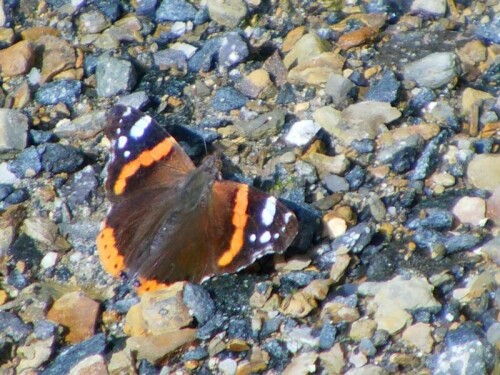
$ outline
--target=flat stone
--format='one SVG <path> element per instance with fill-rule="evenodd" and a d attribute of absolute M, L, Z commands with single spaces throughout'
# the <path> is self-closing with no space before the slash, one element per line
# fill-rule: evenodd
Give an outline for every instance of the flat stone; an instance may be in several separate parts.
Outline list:
<path fill-rule="evenodd" d="M 322 367 L 326 370 L 328 374 L 342 374 L 342 371 L 346 364 L 345 355 L 340 344 L 341 343 L 336 343 L 329 351 L 323 352 L 319 354 L 320 364 L 321 362 Z"/>
<path fill-rule="evenodd" d="M 369 319 L 360 319 L 359 321 L 353 322 L 349 331 L 349 337 L 356 341 L 360 341 L 363 339 L 368 338 L 368 339 L 372 337 L 377 327 L 377 323 L 373 320 Z"/>
<path fill-rule="evenodd" d="M 341 124 L 342 116 L 342 112 L 337 110 L 331 106 L 324 106 L 326 107 L 321 107 L 315 110 L 312 116 L 315 122 L 317 123 L 330 134 L 333 134 L 336 130 Z"/>
<path fill-rule="evenodd" d="M 99 59 L 96 68 L 96 72 L 97 92 L 100 97 L 109 97 L 130 91 L 135 85 L 137 77 L 135 69 L 129 61 L 107 56 Z"/>
<path fill-rule="evenodd" d="M 319 175 L 323 177 L 329 174 L 338 175 L 342 175 L 346 170 L 349 166 L 349 160 L 344 154 L 340 154 L 335 156 L 331 156 L 313 152 L 306 154 L 303 159 L 308 163 L 312 165 L 316 168 Z M 342 185 L 345 188 L 349 188 L 343 183 L 342 181 Z"/>
<path fill-rule="evenodd" d="M 285 137 L 285 142 L 291 145 L 300 146 L 304 146 L 309 143 L 320 129 L 320 126 L 312 120 L 304 120 L 293 123 Z"/>
<path fill-rule="evenodd" d="M 285 111 L 278 109 L 275 111 L 264 113 L 249 121 L 239 121 L 235 122 L 235 126 L 238 131 L 247 138 L 251 140 L 257 140 L 272 137 L 278 135 L 281 131 L 285 122 Z"/>
<path fill-rule="evenodd" d="M 246 16 L 247 10 L 244 0 L 208 0 L 207 3 L 208 11 L 211 19 L 221 25 L 226 26 L 230 28 L 236 28 L 239 24 Z"/>
<path fill-rule="evenodd" d="M 356 368 L 351 369 L 346 372 L 345 371 L 345 375 L 382 375 L 386 374 L 386 372 L 384 368 L 375 365 L 369 364 L 367 364 L 362 367 Z"/>
<path fill-rule="evenodd" d="M 358 293 L 363 295 L 370 294 L 374 294 L 375 296 L 371 304 L 376 311 L 374 316 L 378 329 L 382 329 L 394 334 L 411 322 L 412 317 L 407 311 L 411 312 L 420 309 L 428 309 L 435 312 L 441 308 L 441 304 L 433 296 L 433 287 L 425 278 L 415 277 L 406 280 L 399 276 L 388 281 L 379 283 L 367 282 L 359 286 Z"/>
<path fill-rule="evenodd" d="M 59 121 L 54 129 L 54 133 L 60 138 L 70 138 L 87 139 L 95 137 L 104 128 L 106 123 L 105 119 L 106 113 L 105 111 L 93 111 L 70 120 L 66 119 Z"/>
<path fill-rule="evenodd" d="M 288 72 L 288 81 L 293 84 L 307 84 L 319 86 L 326 83 L 331 74 L 340 74 L 345 62 L 345 58 L 339 54 L 334 52 L 325 52 L 299 63 Z"/>
<path fill-rule="evenodd" d="M 19 347 L 16 352 L 20 357 L 21 359 L 15 371 L 22 372 L 26 370 L 38 368 L 48 361 L 50 357 L 53 353 L 55 340 L 55 335 L 43 340 L 35 340 L 29 343 L 28 345 Z"/>
<path fill-rule="evenodd" d="M 436 17 L 444 17 L 446 10 L 446 4 L 447 4 L 446 0 L 413 0 L 412 4 L 410 9 L 412 13 L 435 16 Z"/>
<path fill-rule="evenodd" d="M 283 42 L 282 46 L 281 51 L 285 53 L 290 51 L 296 44 L 304 34 L 306 30 L 305 26 L 299 26 L 288 32 L 288 33 L 284 39 Z"/>
<path fill-rule="evenodd" d="M 337 106 L 343 103 L 347 99 L 348 95 L 355 85 L 352 81 L 340 74 L 332 73 L 328 78 L 326 82 L 325 91 L 327 95 L 331 96 L 333 104 Z"/>
<path fill-rule="evenodd" d="M 298 355 L 294 356 L 294 357 L 290 363 L 284 370 L 282 374 L 285 375 L 306 374 L 311 373 L 316 373 L 316 367 L 315 363 L 318 357 L 318 354 L 313 352 L 309 352 L 307 353 L 302 353 Z"/>
<path fill-rule="evenodd" d="M 477 226 L 483 226 L 486 222 L 485 211 L 486 213 L 486 203 L 484 199 L 477 197 L 464 197 L 455 203 L 452 211 L 454 215 L 458 218 L 461 223 L 474 225 Z"/>
<path fill-rule="evenodd" d="M 494 191 L 500 184 L 500 155 L 496 154 L 476 154 L 469 163 L 467 169 L 467 179 L 474 187 L 490 191 Z"/>
<path fill-rule="evenodd" d="M 304 35 L 298 40 L 290 51 L 285 57 L 283 62 L 288 69 L 295 63 L 299 64 L 304 63 L 309 60 L 323 53 L 331 50 L 329 43 L 320 38 L 316 33 L 309 33 Z"/>
<path fill-rule="evenodd" d="M 70 343 L 79 343 L 87 339 L 91 338 L 94 334 L 99 312 L 99 304 L 81 292 L 70 292 L 55 301 L 47 315 L 47 319 L 54 321 L 66 327 L 69 331 L 65 338 Z"/>
<path fill-rule="evenodd" d="M 158 363 L 166 356 L 180 347 L 196 339 L 196 330 L 187 328 L 185 329 L 179 330 L 152 336 L 135 336 L 127 339 L 127 349 L 136 353 L 137 360 L 141 360 L 144 359 L 154 364 Z"/>
<path fill-rule="evenodd" d="M 358 46 L 366 44 L 373 40 L 379 33 L 379 29 L 376 27 L 365 26 L 358 29 L 344 33 L 339 39 L 337 43 L 339 47 L 345 50 Z"/>
<path fill-rule="evenodd" d="M 156 11 L 155 18 L 157 22 L 170 21 L 185 21 L 194 20 L 197 12 L 196 8 L 192 4 L 185 0 L 162 0 L 159 7 Z"/>
<path fill-rule="evenodd" d="M 73 367 L 71 369 L 68 375 L 78 375 L 87 374 L 91 375 L 96 374 L 107 374 L 107 368 L 105 360 L 103 356 L 99 354 L 96 354 L 85 358 L 79 362 Z"/>
<path fill-rule="evenodd" d="M 273 86 L 268 73 L 263 69 L 257 69 L 252 72 L 243 78 L 236 86 L 237 89 L 245 95 L 251 98 L 257 98 L 260 96 L 265 96 L 266 91 L 268 94 Z"/>
<path fill-rule="evenodd" d="M 0 71 L 2 76 L 13 76 L 27 73 L 33 66 L 35 58 L 34 49 L 32 43 L 28 41 L 21 41 L 3 50 L 0 50 Z"/>
<path fill-rule="evenodd" d="M 18 150 L 22 150 L 26 147 L 28 134 L 28 118 L 18 110 L 1 108 L 0 111 L 0 153 L 5 152 Z"/>
<path fill-rule="evenodd" d="M 418 349 L 424 353 L 431 353 L 434 342 L 431 334 L 432 328 L 430 324 L 426 323 L 420 323 L 420 322 L 410 326 L 406 328 L 402 335 L 403 340 L 407 341 L 418 348 Z"/>
<path fill-rule="evenodd" d="M 389 103 L 369 101 L 354 104 L 349 106 L 342 113 L 342 119 L 338 125 L 334 127 L 335 123 L 330 123 L 328 128 L 324 129 L 337 138 L 346 145 L 350 145 L 354 140 L 374 139 L 379 135 L 388 130 L 385 124 L 389 123 L 400 117 L 401 113 L 397 109 L 392 107 Z"/>
<path fill-rule="evenodd" d="M 435 89 L 445 85 L 452 81 L 457 75 L 457 70 L 455 54 L 451 52 L 436 52 L 428 55 L 421 59 L 408 64 L 404 67 L 404 75 L 406 80 L 413 80 L 420 86 Z"/>
<path fill-rule="evenodd" d="M 489 99 L 493 99 L 493 97 L 490 93 L 482 91 L 467 87 L 462 94 L 462 115 L 467 116 L 472 112 L 474 105 L 478 108 L 482 101 Z"/>
<path fill-rule="evenodd" d="M 135 336 L 154 335 L 160 335 L 172 331 L 176 331 L 189 325 L 193 319 L 189 312 L 189 308 L 185 304 L 183 300 L 183 295 L 184 283 L 177 283 L 168 288 L 146 293 L 141 296 L 140 303 L 131 307 L 125 318 L 124 331 L 129 335 Z"/>
<path fill-rule="evenodd" d="M 76 62 L 76 53 L 75 49 L 71 44 L 64 40 L 54 36 L 48 35 L 39 38 L 36 42 L 37 49 L 43 50 L 42 59 L 42 65 L 40 83 L 42 84 L 51 80 L 56 75 L 68 69 L 75 68 Z"/>

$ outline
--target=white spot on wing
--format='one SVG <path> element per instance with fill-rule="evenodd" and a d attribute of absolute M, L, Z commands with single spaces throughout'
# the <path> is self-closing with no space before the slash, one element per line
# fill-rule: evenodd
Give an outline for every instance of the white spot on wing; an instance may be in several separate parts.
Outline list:
<path fill-rule="evenodd" d="M 274 218 L 276 211 L 276 198 L 272 197 L 268 197 L 266 201 L 264 208 L 261 214 L 262 223 L 267 226 L 271 225 L 274 220 Z"/>
<path fill-rule="evenodd" d="M 129 116 L 131 113 L 131 108 L 129 107 L 128 106 L 123 114 L 124 117 Z"/>
<path fill-rule="evenodd" d="M 249 237 L 249 241 L 253 243 L 253 241 L 254 243 L 256 239 L 256 235 L 255 234 L 251 234 Z"/>
<path fill-rule="evenodd" d="M 117 128 L 116 130 L 116 134 L 119 135 L 121 134 L 121 128 Z"/>
<path fill-rule="evenodd" d="M 150 116 L 143 116 L 134 124 L 130 130 L 130 134 L 134 139 L 138 139 L 142 137 L 146 129 L 150 124 L 152 120 Z"/>
<path fill-rule="evenodd" d="M 292 216 L 293 215 L 289 212 L 287 212 L 284 216 L 284 220 L 285 224 L 288 224 L 290 219 Z"/>
<path fill-rule="evenodd" d="M 274 239 L 278 239 L 280 237 L 279 233 L 275 233 L 273 236 Z"/>
<path fill-rule="evenodd" d="M 118 138 L 118 142 L 117 145 L 118 149 L 122 149 L 126 146 L 128 139 L 127 141 L 127 137 L 123 136 L 121 136 Z"/>
<path fill-rule="evenodd" d="M 126 159 L 127 158 L 130 156 L 130 151 L 126 150 L 128 151 L 124 151 L 123 155 Z"/>
<path fill-rule="evenodd" d="M 269 231 L 265 231 L 260 237 L 259 240 L 260 243 L 268 243 L 271 238 L 271 233 Z"/>

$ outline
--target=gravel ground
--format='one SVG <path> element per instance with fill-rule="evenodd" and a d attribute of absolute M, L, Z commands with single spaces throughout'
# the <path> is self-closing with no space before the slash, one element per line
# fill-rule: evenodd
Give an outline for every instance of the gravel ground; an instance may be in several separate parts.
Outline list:
<path fill-rule="evenodd" d="M 500 6 L 497 1 L 437 0 L 320 0 L 93 1 L 0 1 L 0 246 L 0 372 L 7 374 L 359 374 L 500 374 L 500 119 Z M 197 164 L 210 153 L 221 153 L 223 178 L 251 184 L 280 198 L 299 217 L 299 234 L 286 254 L 265 257 L 240 273 L 214 278 L 199 285 L 184 283 L 137 297 L 133 278 L 113 279 L 102 270 L 94 241 L 109 206 L 104 187 L 110 143 L 102 133 L 107 112 L 115 102 L 129 105 L 149 113 L 176 138 Z"/>

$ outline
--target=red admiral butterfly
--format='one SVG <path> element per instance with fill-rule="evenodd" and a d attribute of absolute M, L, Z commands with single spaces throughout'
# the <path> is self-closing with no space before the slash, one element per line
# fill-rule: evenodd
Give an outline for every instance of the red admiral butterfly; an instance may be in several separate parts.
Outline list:
<path fill-rule="evenodd" d="M 298 233 L 298 222 L 293 212 L 275 198 L 244 184 L 220 179 L 216 157 L 207 157 L 198 168 L 174 139 L 150 117 L 135 109 L 118 104 L 109 111 L 105 133 L 112 143 L 112 157 L 107 168 L 106 190 L 111 206 L 97 239 L 97 247 L 100 259 L 105 270 L 116 277 L 126 270 L 140 282 L 139 292 L 157 289 L 177 281 L 200 282 L 212 276 L 235 272 L 244 268 L 266 254 L 284 252 Z"/>

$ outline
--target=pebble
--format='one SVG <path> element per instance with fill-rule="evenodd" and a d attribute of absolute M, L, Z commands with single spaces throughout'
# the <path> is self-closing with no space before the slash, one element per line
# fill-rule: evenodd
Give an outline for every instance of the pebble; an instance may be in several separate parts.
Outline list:
<path fill-rule="evenodd" d="M 340 343 L 337 343 L 328 351 L 321 352 L 319 355 L 321 366 L 330 374 L 341 374 L 343 369 L 346 364 L 345 360 L 345 356 Z"/>
<path fill-rule="evenodd" d="M 335 106 L 340 106 L 347 99 L 350 92 L 355 87 L 354 83 L 340 74 L 336 74 L 334 73 L 329 76 L 325 86 L 325 93 L 331 97 L 332 101 Z"/>
<path fill-rule="evenodd" d="M 20 372 L 24 372 L 29 371 L 35 368 L 40 368 L 48 361 L 52 354 L 55 340 L 55 337 L 51 337 L 44 340 L 33 340 L 27 345 L 19 347 L 16 354 L 21 358 L 17 367 L 16 366 L 16 370 Z"/>
<path fill-rule="evenodd" d="M 9 77 L 28 73 L 35 61 L 35 52 L 32 43 L 28 41 L 21 41 L 7 48 L 0 50 L 0 68 L 2 76 L 6 76 Z"/>
<path fill-rule="evenodd" d="M 239 91 L 245 95 L 251 98 L 257 98 L 260 96 L 266 96 L 266 91 L 268 94 L 272 87 L 272 83 L 269 74 L 263 69 L 257 69 L 249 74 L 240 81 L 236 86 Z"/>
<path fill-rule="evenodd" d="M 424 87 L 432 89 L 437 89 L 451 82 L 457 75 L 456 58 L 454 53 L 450 52 L 434 52 L 421 59 L 408 64 L 404 67 L 404 76 L 406 80 L 414 80 L 420 87 Z"/>
<path fill-rule="evenodd" d="M 387 131 L 385 124 L 395 120 L 402 115 L 397 109 L 392 107 L 389 103 L 369 101 L 351 105 L 342 111 L 342 120 L 336 128 L 328 127 L 328 131 L 346 145 L 350 144 L 356 140 L 374 139 L 380 134 Z"/>
<path fill-rule="evenodd" d="M 4 335 L 9 337 L 15 342 L 20 342 L 26 339 L 26 337 L 30 334 L 32 330 L 29 325 L 24 323 L 19 317 L 12 313 L 5 311 L 0 311 L 0 330 Z"/>
<path fill-rule="evenodd" d="M 248 46 L 239 33 L 233 32 L 229 32 L 224 35 L 221 39 L 220 44 L 218 51 L 218 57 L 219 65 L 223 67 L 228 68 L 238 64 L 246 60 L 249 54 Z"/>
<path fill-rule="evenodd" d="M 292 124 L 289 130 L 284 139 L 288 144 L 301 147 L 306 145 L 313 140 L 316 134 L 320 129 L 320 127 L 317 123 L 312 120 L 302 120 L 296 122 Z"/>
<path fill-rule="evenodd" d="M 427 323 L 415 323 L 405 329 L 402 335 L 403 340 L 407 341 L 418 348 L 418 349 L 424 353 L 431 353 L 434 342 L 431 334 L 432 330 L 431 325 Z"/>
<path fill-rule="evenodd" d="M 319 348 L 322 350 L 328 350 L 332 348 L 335 342 L 336 334 L 337 336 L 337 331 L 334 325 L 325 322 L 322 327 L 320 332 L 319 343 Z"/>
<path fill-rule="evenodd" d="M 41 163 L 44 170 L 55 174 L 64 172 L 71 173 L 76 171 L 84 164 L 85 160 L 84 155 L 77 149 L 69 145 L 55 144 L 46 144 L 37 147 L 37 151 L 41 156 Z"/>
<path fill-rule="evenodd" d="M 237 366 L 237 362 L 230 358 L 226 358 L 228 359 L 223 360 L 218 364 L 218 368 L 221 374 L 226 375 L 234 375 L 236 374 Z"/>
<path fill-rule="evenodd" d="M 222 38 L 212 38 L 205 43 L 193 56 L 188 62 L 188 67 L 189 71 L 197 73 L 201 71 L 206 72 L 212 70 L 215 66 L 216 61 L 218 60 L 219 50 L 221 47 L 222 42 Z M 239 51 L 240 54 L 243 51 Z"/>
<path fill-rule="evenodd" d="M 302 353 L 294 357 L 288 366 L 284 370 L 281 374 L 285 375 L 304 374 L 315 373 L 317 369 L 315 363 L 318 357 L 318 353 L 310 352 L 308 353 Z"/>
<path fill-rule="evenodd" d="M 306 61 L 300 62 L 294 67 L 289 70 L 288 77 L 289 82 L 296 85 L 303 84 L 318 86 L 324 85 L 332 74 L 340 74 L 345 62 L 345 58 L 338 53 L 332 52 L 325 52 L 313 57 L 311 54 L 306 54 L 310 57 Z M 284 61 L 286 61 L 287 54 Z"/>
<path fill-rule="evenodd" d="M 155 19 L 157 22 L 172 21 L 193 21 L 197 13 L 196 8 L 192 4 L 187 1 L 183 0 L 162 0 L 159 6 L 156 11 L 155 15 Z"/>
<path fill-rule="evenodd" d="M 190 310 L 191 313 L 194 317 L 200 326 L 205 325 L 212 317 L 215 312 L 215 305 L 208 292 L 202 287 L 194 284 L 189 283 L 185 286 L 183 297 L 183 301 Z"/>
<path fill-rule="evenodd" d="M 487 218 L 497 225 L 497 226 L 500 225 L 500 187 L 497 187 L 492 193 L 490 197 L 488 199 L 486 203 L 487 205 L 487 212 L 486 214 Z"/>
<path fill-rule="evenodd" d="M 369 90 L 365 96 L 365 100 L 372 101 L 377 101 L 381 102 L 394 103 L 398 99 L 400 84 L 395 75 L 393 71 L 385 71 L 382 76 L 375 84 L 371 86 Z"/>
<path fill-rule="evenodd" d="M 331 246 L 332 250 L 336 250 L 345 249 L 354 253 L 359 253 L 371 242 L 374 232 L 371 228 L 367 223 L 360 223 L 351 228 L 347 231 L 345 235 L 339 237 L 334 240 Z"/>
<path fill-rule="evenodd" d="M 41 372 L 45 375 L 56 375 L 70 372 L 70 370 L 84 359 L 94 355 L 103 353 L 106 347 L 105 334 L 97 334 L 85 341 L 69 347 L 63 351 L 49 363 L 49 365 Z"/>
<path fill-rule="evenodd" d="M 26 147 L 28 135 L 28 119 L 24 114 L 17 110 L 2 108 L 0 111 L 0 153 L 22 150 Z"/>
<path fill-rule="evenodd" d="M 486 219 L 485 215 L 486 211 L 486 202 L 482 198 L 476 197 L 463 197 L 457 201 L 453 208 L 452 212 L 458 219 L 461 223 L 466 224 L 470 224 L 476 226 L 482 226 L 486 223 Z"/>
<path fill-rule="evenodd" d="M 149 104 L 150 100 L 146 92 L 144 91 L 137 91 L 127 95 L 123 95 L 118 99 L 117 104 L 121 104 L 135 108 L 141 110 Z M 101 113 L 93 115 L 99 117 Z"/>
<path fill-rule="evenodd" d="M 58 138 L 68 138 L 89 139 L 95 137 L 98 133 L 102 131 L 105 125 L 105 111 L 94 111 L 75 118 L 73 120 L 65 119 L 59 121 L 53 131 Z"/>
<path fill-rule="evenodd" d="M 323 179 L 326 188 L 332 193 L 346 191 L 350 190 L 349 189 L 349 185 L 345 178 L 335 175 L 331 174 L 327 174 Z"/>
<path fill-rule="evenodd" d="M 356 341 L 360 341 L 363 339 L 370 339 L 373 335 L 377 327 L 376 321 L 369 319 L 361 319 L 352 323 L 349 332 L 349 336 L 352 340 Z"/>
<path fill-rule="evenodd" d="M 239 121 L 235 122 L 235 126 L 240 133 L 248 139 L 253 140 L 258 140 L 275 136 L 280 133 L 285 123 L 285 112 L 279 109 L 271 112 L 264 113 L 249 121 Z"/>
<path fill-rule="evenodd" d="M 209 15 L 211 19 L 219 24 L 230 28 L 234 28 L 238 26 L 240 22 L 244 19 L 247 13 L 247 9 L 244 0 L 227 0 L 223 1 L 219 0 L 207 0 L 207 6 Z"/>
<path fill-rule="evenodd" d="M 137 78 L 135 69 L 129 61 L 112 57 L 105 56 L 98 59 L 96 70 L 96 77 L 97 87 L 96 85 L 97 94 L 101 97 L 108 97 L 128 92 L 135 86 Z"/>
<path fill-rule="evenodd" d="M 475 326 L 467 322 L 461 324 L 456 330 L 450 330 L 445 339 L 445 346 L 440 354 L 435 356 L 432 365 L 433 374 L 440 375 L 449 374 L 450 368 L 459 373 L 464 373 L 474 375 L 489 373 L 495 362 L 495 357 L 491 352 L 492 349 L 485 339 L 482 332 Z"/>
<path fill-rule="evenodd" d="M 37 175 L 41 172 L 42 168 L 41 157 L 36 147 L 32 146 L 25 149 L 17 155 L 15 159 L 11 160 L 8 165 L 9 171 L 13 173 L 16 177 L 21 178 L 33 177 Z"/>
<path fill-rule="evenodd" d="M 36 40 L 36 49 L 43 51 L 42 58 L 41 76 L 39 81 L 40 85 L 51 80 L 56 76 L 64 72 L 69 73 L 69 76 L 63 78 L 81 78 L 76 71 L 70 72 L 70 70 L 76 68 L 76 53 L 74 47 L 68 42 L 58 37 L 50 35 L 45 35 Z"/>
<path fill-rule="evenodd" d="M 476 154 L 469 163 L 467 169 L 467 177 L 469 182 L 475 187 L 479 189 L 484 189 L 490 191 L 494 191 L 500 184 L 500 155 L 494 154 Z M 484 173 L 484 171 L 488 171 L 488 173 Z"/>
<path fill-rule="evenodd" d="M 86 166 L 86 167 L 72 175 L 70 177 L 66 183 L 60 188 L 61 195 L 65 197 L 70 208 L 75 211 L 83 205 L 90 205 L 92 200 L 97 194 L 97 190 L 99 186 L 99 182 L 97 178 L 95 170 L 92 166 Z"/>
<path fill-rule="evenodd" d="M 388 331 L 391 335 L 404 328 L 407 324 L 411 323 L 412 317 L 407 311 L 413 311 L 421 309 L 425 309 L 435 312 L 440 311 L 441 305 L 433 296 L 433 287 L 425 278 L 415 277 L 406 280 L 399 276 L 397 276 L 391 280 L 379 283 L 367 282 L 361 285 L 357 291 L 362 295 L 374 295 L 374 299 L 371 303 L 375 309 L 374 319 L 377 324 L 377 328 Z"/>
<path fill-rule="evenodd" d="M 181 51 L 170 49 L 162 50 L 154 53 L 154 57 L 155 65 L 159 67 L 160 70 L 167 70 L 172 69 L 181 71 L 185 71 L 187 68 L 187 59 L 184 53 Z"/>
<path fill-rule="evenodd" d="M 47 314 L 47 319 L 58 323 L 66 328 L 69 331 L 65 337 L 66 341 L 73 344 L 82 342 L 93 337 L 99 313 L 99 304 L 81 292 L 70 292 L 57 299 Z"/>
<path fill-rule="evenodd" d="M 413 218 L 407 221 L 406 226 L 410 229 L 416 230 L 417 229 L 425 228 L 437 230 L 451 230 L 453 223 L 453 217 L 452 213 L 447 210 L 438 208 L 430 208 L 419 213 L 419 217 Z"/>
<path fill-rule="evenodd" d="M 82 88 L 82 83 L 77 80 L 60 80 L 44 84 L 35 92 L 35 100 L 42 105 L 53 105 L 59 103 L 63 103 L 68 105 L 72 105 L 78 99 L 81 94 Z"/>
<path fill-rule="evenodd" d="M 235 109 L 239 109 L 245 105 L 248 99 L 245 96 L 235 89 L 231 87 L 224 87 L 217 90 L 212 99 L 211 105 L 214 110 L 224 112 L 228 112 Z"/>
<path fill-rule="evenodd" d="M 492 18 L 489 22 L 486 22 L 478 26 L 475 30 L 475 34 L 487 42 L 490 42 L 498 44 L 500 43 L 500 17 L 498 14 Z"/>
<path fill-rule="evenodd" d="M 410 8 L 412 13 L 421 14 L 425 16 L 432 16 L 438 18 L 443 17 L 446 11 L 446 0 L 437 0 L 433 1 L 425 0 L 414 0 Z"/>

